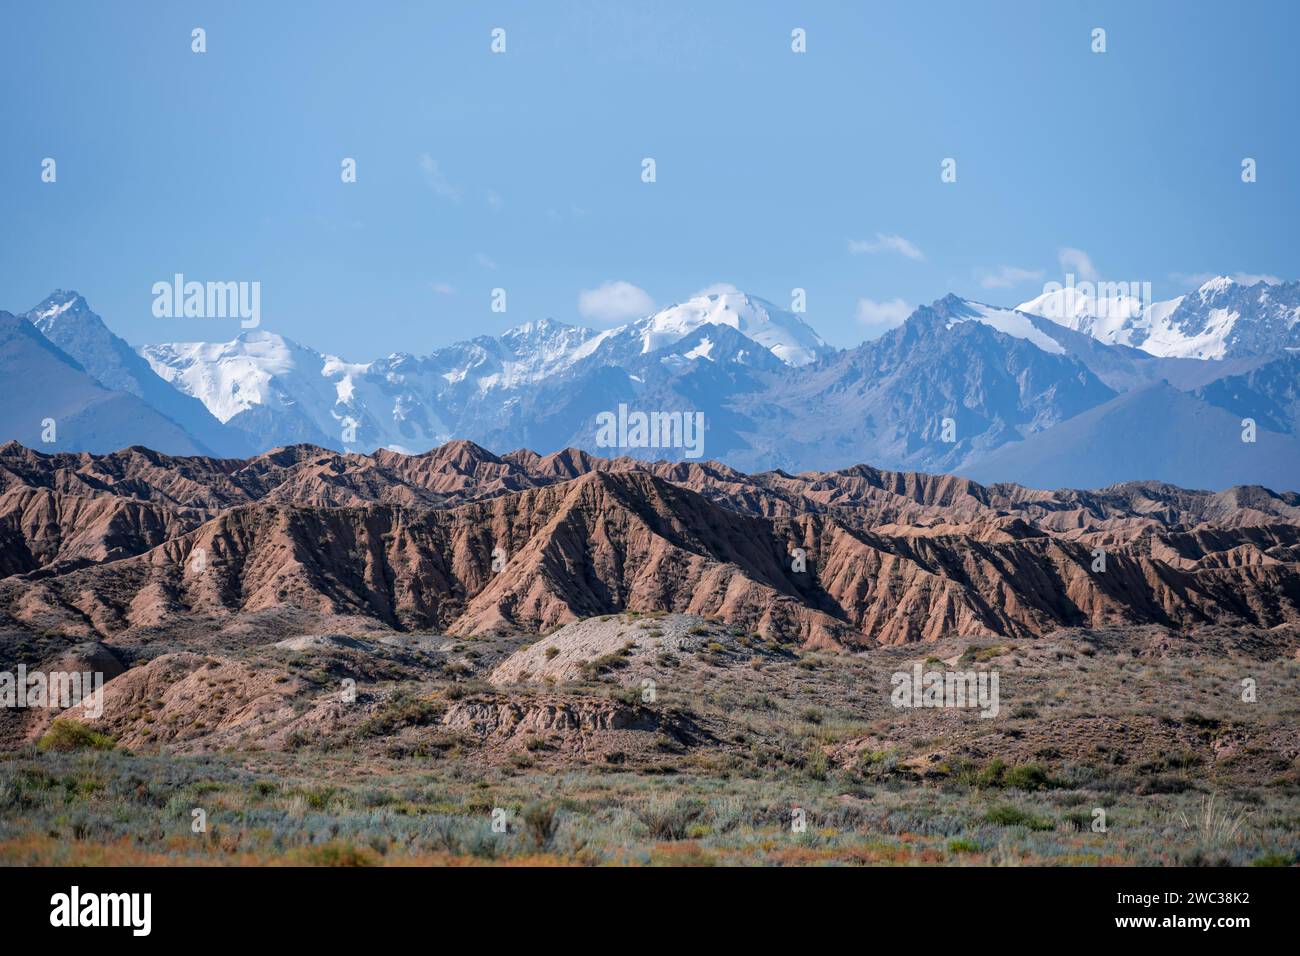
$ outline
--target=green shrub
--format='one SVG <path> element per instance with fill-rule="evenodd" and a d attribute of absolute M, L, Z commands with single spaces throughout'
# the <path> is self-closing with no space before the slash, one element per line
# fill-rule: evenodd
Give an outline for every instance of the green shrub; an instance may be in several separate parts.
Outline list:
<path fill-rule="evenodd" d="M 332 867 L 349 867 L 372 866 L 375 861 L 366 851 L 350 844 L 338 842 L 332 842 L 325 844 L 306 848 L 302 855 L 306 865 Z"/>
<path fill-rule="evenodd" d="M 593 680 L 598 678 L 602 675 L 616 669 L 626 667 L 628 663 L 625 652 L 616 652 L 599 656 L 593 660 L 585 662 L 581 665 L 583 679 Z"/>
<path fill-rule="evenodd" d="M 957 780 L 962 784 L 982 789 L 997 789 L 1012 788 L 1031 792 L 1048 788 L 1055 785 L 1044 766 L 1038 763 L 1028 763 L 1009 766 L 1000 758 L 993 758 L 978 771 L 973 764 L 966 763 L 957 770 Z"/>
<path fill-rule="evenodd" d="M 804 768 L 808 775 L 815 780 L 825 780 L 831 768 L 831 763 L 825 752 L 819 747 L 814 747 L 808 756 Z"/>
<path fill-rule="evenodd" d="M 1006 763 L 999 758 L 994 758 L 975 776 L 974 785 L 983 788 L 997 788 L 1003 786 L 1003 779 L 1006 772 Z"/>
<path fill-rule="evenodd" d="M 521 814 L 524 826 L 524 831 L 537 848 L 544 849 L 550 846 L 558 827 L 557 807 L 551 803 L 534 802 L 525 806 Z"/>
<path fill-rule="evenodd" d="M 959 664 L 968 665 L 972 663 L 984 663 L 1006 653 L 1006 648 L 1000 645 L 982 646 L 973 644 L 968 646 L 959 659 Z"/>
<path fill-rule="evenodd" d="M 385 705 L 382 710 L 366 719 L 356 730 L 360 737 L 388 736 L 407 726 L 424 726 L 439 721 L 447 709 L 442 702 L 423 697 L 415 697 L 404 695 L 398 695 Z"/>
<path fill-rule="evenodd" d="M 1051 782 L 1046 770 L 1041 764 L 1033 763 L 1015 765 L 1008 769 L 1004 778 L 1004 785 L 1008 787 L 1032 792 L 1049 787 Z"/>
<path fill-rule="evenodd" d="M 336 788 L 328 786 L 307 787 L 301 791 L 301 795 L 307 807 L 315 811 L 325 810 L 338 792 Z"/>
<path fill-rule="evenodd" d="M 1087 832 L 1091 827 L 1093 818 L 1090 813 L 1080 810 L 1073 810 L 1066 813 L 1063 820 L 1070 829 L 1077 832 Z"/>
<path fill-rule="evenodd" d="M 40 739 L 37 746 L 40 751 L 64 752 L 84 749 L 105 750 L 112 750 L 116 744 L 112 737 L 94 731 L 84 724 L 74 720 L 63 718 L 56 718 L 49 729 Z"/>
<path fill-rule="evenodd" d="M 1037 817 L 1019 808 L 1009 805 L 999 805 L 990 809 L 986 815 L 986 821 L 992 824 L 1000 826 L 1024 826 L 1030 830 L 1043 831 L 1053 830 L 1055 826 L 1054 822 L 1049 819 Z"/>
<path fill-rule="evenodd" d="M 656 800 L 637 812 L 638 817 L 653 839 L 662 841 L 679 840 L 687 838 L 691 826 L 703 813 L 705 808 L 701 801 L 687 798 L 680 798 L 670 802 Z"/>

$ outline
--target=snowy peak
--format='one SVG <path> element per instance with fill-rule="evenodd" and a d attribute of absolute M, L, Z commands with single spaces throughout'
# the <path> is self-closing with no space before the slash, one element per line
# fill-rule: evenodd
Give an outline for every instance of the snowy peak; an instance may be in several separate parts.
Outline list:
<path fill-rule="evenodd" d="M 1066 351 L 1064 347 L 1047 333 L 1041 330 L 1031 317 L 1021 312 L 970 301 L 951 294 L 934 303 L 932 307 L 935 312 L 947 321 L 948 329 L 961 322 L 976 321 L 1009 336 L 1027 341 L 1042 351 L 1054 355 L 1063 355 Z"/>
<path fill-rule="evenodd" d="M 793 313 L 779 308 L 766 300 L 740 292 L 728 292 L 698 296 L 663 310 L 632 325 L 640 337 L 642 354 L 673 344 L 703 325 L 726 325 L 766 348 L 787 365 L 796 367 L 808 364 L 833 351 L 810 326 Z"/>
<path fill-rule="evenodd" d="M 1156 356 L 1205 359 L 1221 359 L 1268 354 L 1300 345 L 1300 282 L 1271 285 L 1262 281 L 1249 285 L 1228 276 L 1216 276 L 1189 294 L 1161 302 L 1131 295 L 1133 283 L 1086 283 L 1049 292 L 1018 306 L 1017 310 L 1039 316 L 1108 344 L 1133 346 Z"/>
<path fill-rule="evenodd" d="M 399 354 L 373 363 L 355 363 L 313 350 L 276 333 L 253 329 L 225 343 L 191 342 L 145 346 L 141 351 L 158 374 L 189 395 L 199 399 L 219 420 L 249 434 L 260 447 L 304 441 L 345 450 L 388 448 L 399 450 L 427 448 L 448 438 L 448 429 L 437 411 L 435 387 L 419 359 Z"/>
<path fill-rule="evenodd" d="M 1144 305 L 1140 298 L 1115 290 L 1099 290 L 1090 283 L 1079 287 L 1069 286 L 1045 293 L 1018 306 L 1015 310 L 1044 318 L 1077 332 L 1089 335 L 1108 344 L 1131 345 L 1134 329 L 1143 327 Z"/>
<path fill-rule="evenodd" d="M 1217 276 L 1203 283 L 1197 291 L 1203 301 L 1207 301 L 1219 295 L 1232 292 L 1233 288 L 1239 285 L 1231 276 Z"/>
<path fill-rule="evenodd" d="M 120 364 L 114 353 L 129 349 L 125 342 L 113 334 L 99 316 L 92 311 L 83 296 L 74 291 L 56 290 L 24 315 L 45 337 L 73 356 L 93 375 L 110 388 L 130 388 L 125 381 L 117 380 L 120 376 L 107 374 L 107 360 L 112 359 L 114 364 Z"/>
<path fill-rule="evenodd" d="M 297 404 L 307 396 L 313 397 L 312 406 L 331 408 L 336 391 L 324 377 L 326 368 L 332 363 L 344 364 L 340 360 L 318 353 L 280 335 L 253 329 L 226 343 L 187 342 L 145 346 L 139 351 L 157 374 L 185 392 L 199 399 L 222 423 L 257 405 Z"/>
<path fill-rule="evenodd" d="M 75 320 L 88 320 L 101 324 L 103 323 L 90 309 L 85 299 L 74 290 L 55 290 L 25 315 L 45 335 L 55 322 Z"/>
<path fill-rule="evenodd" d="M 775 354 L 728 325 L 703 324 L 671 345 L 644 356 L 643 362 L 652 362 L 672 371 L 682 371 L 693 363 L 727 366 L 732 369 L 742 368 L 760 370 L 779 371 L 788 367 Z"/>
<path fill-rule="evenodd" d="M 178 390 L 157 374 L 151 367 L 126 341 L 115 335 L 77 291 L 57 290 L 25 314 L 25 318 L 47 339 L 76 360 L 95 380 L 108 389 L 124 391 L 141 399 L 157 411 L 185 429 L 200 446 L 218 454 L 243 453 L 247 446 L 235 436 L 226 433 L 202 404 Z"/>
<path fill-rule="evenodd" d="M 125 342 L 117 337 L 96 313 L 92 311 L 84 297 L 72 290 L 56 290 L 24 315 L 41 333 L 84 363 L 82 353 L 88 356 L 95 351 L 110 351 L 119 347 L 129 349 Z M 113 382 L 109 387 L 121 387 L 121 383 Z M 87 366 L 94 375 L 97 370 Z"/>
<path fill-rule="evenodd" d="M 534 380 L 569 366 L 580 357 L 582 347 L 598 335 L 590 329 L 571 326 L 549 318 L 510 328 L 497 339 L 506 360 L 514 366 L 514 376 L 506 376 L 507 380 Z"/>
<path fill-rule="evenodd" d="M 546 318 L 516 326 L 498 336 L 480 335 L 419 356 L 401 352 L 367 363 L 349 363 L 259 328 L 224 343 L 189 342 L 146 346 L 139 351 L 159 377 L 200 402 L 223 423 L 251 436 L 260 447 L 303 441 L 350 449 L 423 449 L 459 434 L 530 434 L 525 416 L 539 414 L 530 403 L 542 401 L 552 411 L 568 402 L 598 402 L 600 407 L 697 363 L 769 371 L 805 365 L 834 352 L 801 318 L 757 297 L 729 292 L 700 296 L 636 322 L 599 332 Z M 663 368 L 649 374 L 647 361 Z"/>
<path fill-rule="evenodd" d="M 510 328 L 499 337 L 504 342 L 531 345 L 542 342 L 584 340 L 595 334 L 592 330 L 573 326 L 547 317 L 539 320 L 527 322 Z"/>
<path fill-rule="evenodd" d="M 518 325 L 496 337 L 484 335 L 441 348 L 426 357 L 412 360 L 404 356 L 400 369 L 391 359 L 373 364 L 376 373 L 432 376 L 433 388 L 440 389 L 451 387 L 466 396 L 476 396 L 504 389 L 513 389 L 535 383 L 566 370 L 587 353 L 592 342 L 599 338 L 596 332 L 548 319 Z"/>
<path fill-rule="evenodd" d="M 31 448 L 57 451 L 80 450 L 107 451 L 142 443 L 177 454 L 207 454 L 211 451 L 177 423 L 134 394 L 105 387 L 78 360 L 49 339 L 30 320 L 0 310 L 0 386 L 6 399 L 0 405 L 0 437 L 16 439 Z M 45 430 L 50 417 L 58 423 L 54 435 Z"/>

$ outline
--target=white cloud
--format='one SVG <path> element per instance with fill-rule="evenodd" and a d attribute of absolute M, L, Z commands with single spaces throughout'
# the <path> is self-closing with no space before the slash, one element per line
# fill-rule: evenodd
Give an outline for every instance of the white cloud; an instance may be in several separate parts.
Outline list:
<path fill-rule="evenodd" d="M 978 270 L 976 274 L 983 289 L 1002 289 L 1011 288 L 1026 282 L 1041 280 L 1044 275 L 1044 270 L 1031 270 L 1002 264 L 996 271 Z"/>
<path fill-rule="evenodd" d="M 459 201 L 461 193 L 460 189 L 452 184 L 441 170 L 437 161 L 428 153 L 422 153 L 419 158 L 419 169 L 427 184 L 439 197 L 453 202 Z"/>
<path fill-rule="evenodd" d="M 1276 276 L 1269 274 L 1259 274 L 1238 272 L 1233 274 L 1234 279 L 1239 283 L 1247 285 L 1252 285 L 1262 282 L 1269 285 L 1275 285 L 1282 284 L 1283 280 Z"/>
<path fill-rule="evenodd" d="M 1100 276 L 1089 255 L 1082 250 L 1070 247 L 1060 249 L 1058 256 L 1058 260 L 1063 271 L 1067 274 L 1073 274 L 1080 280 L 1094 282 L 1098 280 Z"/>
<path fill-rule="evenodd" d="M 924 256 L 920 249 L 911 241 L 899 235 L 889 235 L 877 233 L 874 240 L 849 240 L 848 245 L 849 251 L 855 254 L 889 252 L 895 252 L 913 260 L 923 260 Z"/>
<path fill-rule="evenodd" d="M 857 301 L 856 319 L 868 327 L 868 338 L 876 337 L 903 323 L 912 311 L 912 307 L 901 298 L 879 302 L 864 297 Z"/>
<path fill-rule="evenodd" d="M 636 286 L 622 280 L 609 280 L 594 289 L 582 290 L 578 297 L 578 311 L 587 320 L 609 323 L 616 323 L 645 316 L 654 311 L 655 305 L 648 293 Z"/>
<path fill-rule="evenodd" d="M 704 296 L 730 294 L 741 292 L 736 286 L 730 283 L 722 282 L 718 282 L 710 285 L 693 293 L 689 298 L 695 298 Z"/>
<path fill-rule="evenodd" d="M 431 284 L 432 289 L 439 294 L 444 295 L 451 295 L 455 294 L 455 289 L 450 284 L 443 282 L 436 282 Z"/>
<path fill-rule="evenodd" d="M 482 253 L 478 253 L 475 257 L 477 264 L 483 268 L 490 270 L 495 270 L 498 268 L 498 264 L 486 255 Z"/>
<path fill-rule="evenodd" d="M 486 201 L 488 206 L 494 210 L 500 210 L 504 205 L 504 200 L 496 191 L 489 189 L 486 195 Z"/>

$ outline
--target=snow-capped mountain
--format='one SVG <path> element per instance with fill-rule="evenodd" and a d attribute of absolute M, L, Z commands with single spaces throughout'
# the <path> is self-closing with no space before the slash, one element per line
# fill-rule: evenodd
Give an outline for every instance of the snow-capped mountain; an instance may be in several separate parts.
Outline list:
<path fill-rule="evenodd" d="M 367 363 L 346 362 L 266 331 L 250 331 L 227 343 L 175 343 L 146 346 L 140 350 L 156 374 L 202 402 L 221 421 L 266 445 L 308 440 L 335 448 L 422 450 L 460 435 L 496 433 L 502 442 L 528 433 L 527 424 L 514 418 L 522 394 L 545 381 L 580 381 L 601 369 L 633 391 L 639 388 L 627 370 L 648 354 L 678 363 L 708 357 L 715 343 L 705 334 L 690 355 L 677 354 L 671 347 L 702 329 L 716 327 L 734 330 L 752 353 L 768 352 L 786 366 L 801 366 L 834 352 L 805 322 L 765 301 L 739 292 L 700 296 L 637 321 L 600 332 L 545 319 L 516 326 L 498 337 L 482 336 L 446 347 L 423 357 L 400 353 Z M 745 363 L 745 347 L 728 337 L 725 361 Z"/>
<path fill-rule="evenodd" d="M 866 462 L 878 467 L 956 472 L 1004 480 L 1096 484 L 1127 479 L 1151 461 L 1138 450 L 1167 449 L 1170 467 L 1158 475 L 1188 486 L 1217 487 L 1228 478 L 1276 483 L 1300 454 L 1294 335 L 1297 284 L 1246 287 L 1223 279 L 1160 307 L 1129 308 L 1120 322 L 1106 326 L 1081 303 L 1070 301 L 1069 321 L 1042 317 L 1050 304 L 1040 300 L 1016 311 L 951 295 L 918 309 L 897 329 L 851 350 L 834 351 L 799 317 L 742 292 L 702 296 L 614 329 L 595 331 L 545 319 L 450 345 L 423 356 L 400 353 L 366 362 L 347 361 L 260 329 L 226 343 L 176 343 L 144 347 L 139 359 L 73 294 L 56 294 L 31 313 L 30 336 L 0 341 L 0 384 L 9 392 L 30 391 L 28 375 L 77 378 L 78 401 L 63 412 L 74 426 L 67 448 L 130 438 L 133 416 L 144 444 L 211 449 L 146 405 L 123 400 L 146 392 L 158 408 L 185 401 L 200 408 L 223 439 L 261 450 L 304 441 L 340 450 L 370 451 L 381 446 L 416 454 L 458 437 L 496 448 L 552 451 L 572 446 L 599 454 L 671 459 L 683 456 L 678 448 L 602 446 L 600 419 L 618 407 L 705 416 L 705 455 L 746 470 L 836 468 Z M 1193 454 L 1173 455 L 1179 430 L 1209 425 L 1216 437 Z M 1245 417 L 1258 421 L 1259 444 L 1245 449 L 1218 440 Z M 1088 448 L 1087 481 L 1069 480 L 1074 446 Z M 9 422 L 10 436 L 30 440 L 33 408 Z M 62 357 L 53 365 L 31 348 L 32 336 Z M 38 329 L 80 351 L 74 360 L 38 333 Z M 1190 357 L 1208 351 L 1236 356 L 1221 361 Z"/>
<path fill-rule="evenodd" d="M 1113 294 L 1102 297 L 1079 288 L 1068 286 L 1052 292 L 1047 292 L 1018 306 L 1016 310 L 1049 319 L 1069 329 L 1089 335 L 1107 344 L 1133 345 L 1131 339 L 1135 325 L 1141 325 L 1145 306 L 1139 298 L 1123 294 Z"/>
<path fill-rule="evenodd" d="M 563 370 L 587 353 L 587 347 L 598 335 L 592 330 L 568 325 L 551 319 L 543 319 L 514 327 L 498 337 L 481 336 L 440 349 L 421 359 L 403 352 L 371 364 L 377 370 L 406 369 L 408 375 L 413 362 L 451 387 L 466 386 L 470 392 L 483 392 L 495 389 L 509 390 L 530 384 Z"/>
<path fill-rule="evenodd" d="M 112 333 L 99 316 L 91 310 L 83 297 L 74 291 L 57 290 L 23 316 L 51 342 L 73 358 L 106 389 L 124 391 L 141 399 L 190 435 L 197 447 L 211 454 L 237 456 L 249 454 L 253 449 L 233 433 L 221 428 L 204 403 L 172 387 L 124 340 Z"/>
<path fill-rule="evenodd" d="M 1066 349 L 1052 335 L 1050 330 L 1044 330 L 1027 315 L 1023 313 L 949 296 L 940 303 L 947 322 L 947 329 L 961 322 L 975 321 L 1010 336 L 1027 341 L 1048 354 L 1065 355 Z"/>
<path fill-rule="evenodd" d="M 176 422 L 130 391 L 106 388 L 75 359 L 44 336 L 35 325 L 24 318 L 0 311 L 0 395 L 0 443 L 12 439 L 43 452 L 66 451 L 111 452 L 137 443 L 169 454 L 188 455 L 212 454 L 212 450 L 198 441 Z"/>
<path fill-rule="evenodd" d="M 754 426 L 748 449 L 735 451 L 728 461 L 741 468 L 781 467 L 790 470 L 843 467 L 859 460 L 891 462 L 888 467 L 949 472 L 997 447 L 1052 428 L 1075 415 L 1113 398 L 1116 393 L 1034 324 L 1030 317 L 950 296 L 918 309 L 898 328 L 800 373 L 772 377 L 759 388 L 732 399 L 731 406 L 749 417 Z"/>
<path fill-rule="evenodd" d="M 639 339 L 642 353 L 652 352 L 674 343 L 704 325 L 727 325 L 767 349 L 785 364 L 794 367 L 805 365 L 834 352 L 815 331 L 794 313 L 781 309 L 766 300 L 740 292 L 701 295 L 663 310 L 631 325 L 630 330 Z"/>
<path fill-rule="evenodd" d="M 346 450 L 380 447 L 421 450 L 446 440 L 450 433 L 431 403 L 437 388 L 415 369 L 414 382 L 408 382 L 409 357 L 397 356 L 376 363 L 352 363 L 314 350 L 276 334 L 257 329 L 226 343 L 180 343 L 146 346 L 140 351 L 158 375 L 204 403 L 224 424 L 246 434 L 262 448 L 303 441 Z"/>
<path fill-rule="evenodd" d="M 250 331 L 227 343 L 174 343 L 145 346 L 140 351 L 157 373 L 183 391 L 201 400 L 220 421 L 258 437 L 262 445 L 306 441 L 353 450 L 386 447 L 404 451 L 422 451 L 453 438 L 458 412 L 491 396 L 494 402 L 571 366 L 595 332 L 543 319 L 513 328 L 499 337 L 482 336 L 438 350 L 424 358 L 401 352 L 364 364 L 319 352 L 272 332 Z"/>
<path fill-rule="evenodd" d="M 1194 292 L 1174 299 L 1144 303 L 1129 295 L 1109 294 L 1105 296 L 1070 287 L 1044 294 L 1018 306 L 1016 310 L 1040 316 L 1108 344 L 1133 346 L 1156 356 L 1207 359 L 1221 359 L 1267 354 L 1300 346 L 1300 281 L 1271 285 L 1261 281 L 1249 286 L 1223 275 L 1206 282 Z M 1096 291 L 1108 285 L 1101 283 L 1092 285 Z"/>

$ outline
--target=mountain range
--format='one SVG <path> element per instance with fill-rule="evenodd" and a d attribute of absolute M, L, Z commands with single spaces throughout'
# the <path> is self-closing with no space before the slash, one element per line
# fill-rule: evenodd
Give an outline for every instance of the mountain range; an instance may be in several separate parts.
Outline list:
<path fill-rule="evenodd" d="M 1123 284 L 1120 289 L 1098 288 L 1105 283 L 1053 290 L 1019 306 L 1019 310 L 1049 318 L 1110 344 L 1130 345 L 1159 356 L 1222 359 L 1300 348 L 1300 283 L 1242 283 L 1224 275 L 1206 281 L 1195 292 L 1169 300 L 1145 302 L 1132 295 L 1133 284 Z"/>
<path fill-rule="evenodd" d="M 898 327 L 853 349 L 829 347 L 802 316 L 740 291 L 704 295 L 616 328 L 597 331 L 544 319 L 416 356 L 402 352 L 369 362 L 351 362 L 266 331 L 252 330 L 224 343 L 167 343 L 132 349 L 74 292 L 58 291 L 20 317 L 0 312 L 0 381 L 14 398 L 0 414 L 0 435 L 43 450 L 105 452 L 140 444 L 166 453 L 244 458 L 283 446 L 303 443 L 342 452 L 423 452 L 457 438 L 496 448 L 577 449 L 644 459 L 686 460 L 687 448 L 649 446 L 609 447 L 599 422 L 620 407 L 647 413 L 703 413 L 705 456 L 744 471 L 837 469 L 863 462 L 886 469 L 958 473 L 986 482 L 1012 481 L 1039 487 L 1100 487 L 1124 481 L 1155 480 L 1212 490 L 1245 484 L 1294 489 L 1300 469 L 1300 282 L 1249 285 L 1221 277 L 1166 303 L 1091 297 L 1071 287 L 1007 309 L 950 295 L 917 309 Z M 43 424 L 49 418 L 57 428 L 52 442 Z"/>
<path fill-rule="evenodd" d="M 1300 496 L 1244 486 L 1215 494 L 1152 482 L 1118 485 L 1100 492 L 1053 492 L 860 466 L 828 472 L 746 474 L 714 461 L 677 463 L 598 458 L 573 448 L 543 456 L 526 449 L 502 456 L 460 440 L 414 457 L 385 450 L 358 456 L 300 444 L 245 460 L 169 456 L 139 447 L 109 454 L 38 453 L 11 441 L 0 449 L 0 625 L 133 644 L 195 628 L 229 634 L 342 630 L 433 630 L 460 635 L 545 631 L 583 618 L 623 611 L 686 613 L 808 646 L 873 646 L 952 637 L 1040 637 L 1058 628 L 1149 625 L 1178 629 L 1215 625 L 1268 628 L 1300 621 Z"/>

